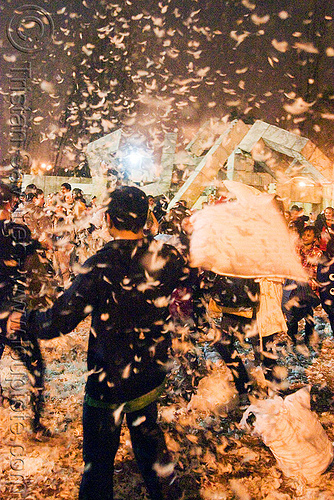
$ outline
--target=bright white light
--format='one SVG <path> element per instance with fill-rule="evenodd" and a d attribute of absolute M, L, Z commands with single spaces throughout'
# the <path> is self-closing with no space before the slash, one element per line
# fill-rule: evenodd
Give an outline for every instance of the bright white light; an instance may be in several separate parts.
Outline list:
<path fill-rule="evenodd" d="M 140 152 L 136 151 L 132 151 L 127 157 L 127 159 L 131 165 L 132 166 L 140 166 L 141 163 L 143 159 L 143 157 Z"/>
<path fill-rule="evenodd" d="M 45 170 L 44 169 L 46 168 L 46 164 L 44 163 L 41 164 L 41 169 Z"/>
<path fill-rule="evenodd" d="M 150 151 L 145 150 L 141 148 L 133 147 L 126 152 L 123 156 L 123 167 L 126 172 L 126 174 L 131 181 L 136 183 L 145 182 L 153 180 L 153 160 Z"/>
<path fill-rule="evenodd" d="M 306 185 L 307 184 L 303 181 L 300 181 L 299 184 L 300 187 L 305 187 Z"/>

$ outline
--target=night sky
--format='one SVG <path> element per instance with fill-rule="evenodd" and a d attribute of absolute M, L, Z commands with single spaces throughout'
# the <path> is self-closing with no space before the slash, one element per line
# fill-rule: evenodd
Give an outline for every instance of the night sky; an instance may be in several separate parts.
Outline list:
<path fill-rule="evenodd" d="M 310 138 L 333 159 L 334 88 L 333 65 L 334 58 L 333 1 L 313 0 L 294 1 L 276 0 L 251 1 L 181 0 L 108 2 L 83 0 L 71 1 L 38 2 L 50 15 L 54 24 L 53 36 L 44 41 L 43 50 L 33 53 L 23 52 L 12 46 L 6 33 L 6 26 L 20 2 L 3 2 L 1 34 L 1 84 L 2 112 L 1 159 L 5 162 L 12 144 L 10 138 L 10 76 L 18 65 L 29 62 L 31 67 L 31 77 L 27 79 L 24 114 L 28 127 L 25 147 L 35 168 L 42 162 L 61 168 L 74 169 L 84 158 L 84 151 L 87 143 L 121 127 L 130 142 L 141 143 L 153 150 L 158 157 L 165 131 L 177 131 L 180 148 L 189 141 L 207 118 L 241 118 L 251 123 L 257 118 Z M 24 28 L 33 37 L 38 27 L 26 21 Z"/>

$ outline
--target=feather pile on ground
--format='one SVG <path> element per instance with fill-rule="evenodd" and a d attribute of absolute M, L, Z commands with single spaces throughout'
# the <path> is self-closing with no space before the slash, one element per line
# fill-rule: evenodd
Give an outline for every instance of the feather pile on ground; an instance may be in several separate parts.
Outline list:
<path fill-rule="evenodd" d="M 185 499 L 230 500 L 235 499 L 244 500 L 259 499 L 270 500 L 307 499 L 329 500 L 334 498 L 334 472 L 331 467 L 315 482 L 309 485 L 299 480 L 285 477 L 278 467 L 274 456 L 258 437 L 250 435 L 243 431 L 239 424 L 246 406 L 238 406 L 227 414 L 202 412 L 189 403 L 192 395 L 190 389 L 192 384 L 198 385 L 201 368 L 192 374 L 188 366 L 183 370 L 175 369 L 172 373 L 169 386 L 161 401 L 160 418 L 167 440 L 168 446 L 173 454 L 180 484 L 186 492 Z M 81 456 L 82 440 L 81 414 L 85 377 L 87 340 L 90 321 L 84 320 L 74 332 L 64 337 L 41 343 L 47 366 L 46 407 L 44 422 L 54 432 L 54 437 L 35 440 L 29 429 L 29 404 L 22 405 L 18 411 L 8 408 L 0 407 L 0 466 L 2 471 L 1 496 L 2 500 L 10 500 L 21 491 L 23 499 L 32 500 L 77 499 L 83 465 Z M 334 344 L 327 324 L 323 318 L 316 318 L 320 343 L 319 354 L 315 346 L 308 357 L 291 348 L 286 339 L 278 338 L 280 350 L 286 349 L 285 367 L 289 373 L 292 392 L 305 381 L 312 384 L 311 405 L 330 440 L 334 441 L 334 401 L 332 397 L 333 379 L 331 372 Z M 115 471 L 115 496 L 123 500 L 131 498 L 147 500 L 146 491 L 133 456 L 128 431 L 124 425 Z M 28 398 L 28 385 L 24 370 L 8 351 L 1 361 L 1 376 L 4 389 Z M 245 350 L 243 358 L 251 357 L 250 352 Z"/>
<path fill-rule="evenodd" d="M 315 384 L 321 386 L 327 386 L 334 394 L 334 342 L 330 339 L 325 339 L 319 351 L 318 356 L 314 359 L 312 364 L 306 371 L 308 378 L 312 384 Z"/>

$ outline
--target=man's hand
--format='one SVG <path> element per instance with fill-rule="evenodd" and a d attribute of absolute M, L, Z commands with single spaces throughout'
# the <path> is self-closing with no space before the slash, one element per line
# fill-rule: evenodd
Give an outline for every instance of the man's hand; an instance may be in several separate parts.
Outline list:
<path fill-rule="evenodd" d="M 9 317 L 7 323 L 7 333 L 9 334 L 13 334 L 17 331 L 20 330 L 21 324 L 21 318 L 23 314 L 20 312 L 16 312 L 14 311 Z"/>

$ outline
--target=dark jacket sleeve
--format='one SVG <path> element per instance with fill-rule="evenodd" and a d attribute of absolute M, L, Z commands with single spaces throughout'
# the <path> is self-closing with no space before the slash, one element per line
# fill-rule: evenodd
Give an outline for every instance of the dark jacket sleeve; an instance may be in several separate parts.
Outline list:
<path fill-rule="evenodd" d="M 86 265 L 85 272 L 77 276 L 69 289 L 68 289 L 56 300 L 51 308 L 45 311 L 34 310 L 29 312 L 26 319 L 27 329 L 40 339 L 51 339 L 69 333 L 87 316 L 91 313 L 95 305 L 96 300 L 96 296 L 95 292 L 98 287 L 98 270 L 94 267 L 87 272 L 87 267 Z"/>

